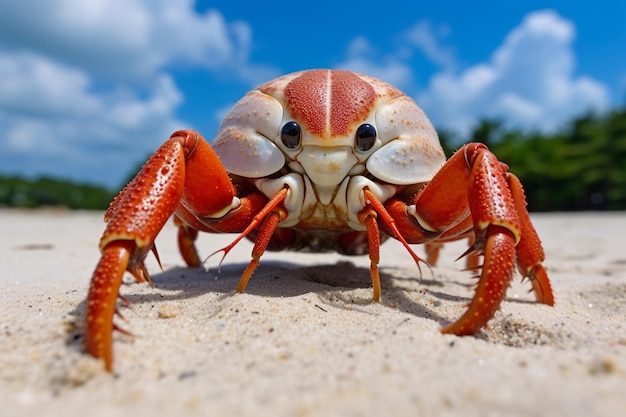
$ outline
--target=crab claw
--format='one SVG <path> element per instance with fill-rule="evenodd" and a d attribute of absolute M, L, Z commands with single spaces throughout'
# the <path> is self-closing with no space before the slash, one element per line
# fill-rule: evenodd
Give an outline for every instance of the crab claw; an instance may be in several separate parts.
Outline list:
<path fill-rule="evenodd" d="M 485 326 L 499 308 L 509 286 L 515 269 L 516 252 L 514 248 L 521 238 L 522 231 L 517 210 L 508 185 L 503 167 L 494 155 L 482 145 L 468 145 L 465 149 L 465 156 L 471 168 L 468 180 L 468 202 L 473 221 L 475 238 L 474 248 L 485 256 L 475 295 L 464 314 L 454 323 L 442 329 L 442 333 L 452 333 L 458 335 L 472 335 Z"/>
<path fill-rule="evenodd" d="M 112 368 L 112 333 L 114 328 L 113 317 L 116 311 L 118 292 L 132 252 L 134 244 L 130 241 L 119 241 L 110 244 L 105 248 L 93 276 L 88 294 L 86 324 L 86 350 L 95 357 L 104 359 L 106 370 L 110 372 Z"/>
<path fill-rule="evenodd" d="M 441 333 L 449 333 L 457 335 L 470 335 L 475 333 L 485 326 L 499 308 L 509 286 L 514 272 L 515 242 L 514 235 L 508 230 L 502 227 L 496 226 L 489 230 L 484 250 L 484 262 L 482 272 L 476 289 L 476 293 L 467 310 L 457 321 L 443 328 Z"/>
<path fill-rule="evenodd" d="M 522 187 L 517 177 L 507 171 L 508 167 L 502 163 L 482 144 L 473 143 L 467 145 L 452 156 L 423 191 L 417 197 L 415 203 L 415 218 L 429 230 L 441 233 L 439 243 L 464 237 L 469 231 L 475 240 L 467 253 L 485 256 L 481 267 L 474 262 L 469 268 L 480 271 L 475 294 L 466 311 L 457 321 L 443 328 L 441 332 L 462 335 L 472 335 L 486 326 L 500 306 L 512 279 L 516 265 L 523 276 L 531 280 L 538 302 L 553 305 L 554 300 L 547 275 L 542 265 L 544 256 L 540 241 L 530 221 L 526 208 L 526 203 Z M 438 246 L 436 241 L 431 247 L 436 251 Z M 470 220 L 469 230 L 465 224 Z"/>
<path fill-rule="evenodd" d="M 87 299 L 85 337 L 85 346 L 88 353 L 97 358 L 102 358 L 108 371 L 112 370 L 113 357 L 112 346 L 112 332 L 119 329 L 114 323 L 120 286 L 125 272 L 130 272 L 138 282 L 152 282 L 143 261 L 151 250 L 155 253 L 154 240 L 169 218 L 175 213 L 183 214 L 188 213 L 185 207 L 199 208 L 197 212 L 208 215 L 227 212 L 233 204 L 234 190 L 227 173 L 208 143 L 196 133 L 191 131 L 178 131 L 156 151 L 133 180 L 120 192 L 105 215 L 107 226 L 100 242 L 101 258 L 93 274 Z M 193 230 L 182 230 L 181 251 L 186 261 L 193 263 Z M 185 181 L 190 176 L 201 179 L 197 181 Z"/>

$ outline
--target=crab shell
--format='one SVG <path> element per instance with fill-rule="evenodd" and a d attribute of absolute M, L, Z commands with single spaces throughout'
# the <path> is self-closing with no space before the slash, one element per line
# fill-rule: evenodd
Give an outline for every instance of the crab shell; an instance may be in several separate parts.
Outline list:
<path fill-rule="evenodd" d="M 373 77 L 340 70 L 314 70 L 290 74 L 271 81 L 246 94 L 232 109 L 223 120 L 213 146 L 228 172 L 247 178 L 267 177 L 286 167 L 291 171 L 306 175 L 317 187 L 334 187 L 348 176 L 361 175 L 389 184 L 402 185 L 428 182 L 446 161 L 445 156 L 436 132 L 424 113 L 413 100 L 394 87 Z M 363 152 L 355 145 L 355 131 L 365 122 L 375 127 L 377 134 L 373 148 Z M 281 139 L 281 130 L 285 123 L 296 121 L 302 128 L 300 145 L 294 149 L 287 148 Z"/>

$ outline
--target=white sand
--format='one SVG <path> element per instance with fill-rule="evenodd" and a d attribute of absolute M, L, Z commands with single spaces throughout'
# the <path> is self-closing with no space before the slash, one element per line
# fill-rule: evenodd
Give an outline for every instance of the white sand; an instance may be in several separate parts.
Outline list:
<path fill-rule="evenodd" d="M 388 241 L 382 249 L 383 304 L 372 303 L 367 258 L 345 258 L 335 255 L 268 253 L 244 294 L 232 294 L 238 279 L 249 258 L 250 244 L 243 241 L 227 258 L 219 276 L 216 272 L 218 257 L 209 260 L 210 272 L 182 268 L 182 261 L 176 251 L 174 229 L 170 226 L 156 239 L 165 270 L 162 274 L 151 256 L 149 265 L 156 287 L 138 283 L 121 288 L 132 304 L 132 310 L 124 309 L 125 327 L 136 335 L 133 339 L 118 334 L 115 341 L 115 375 L 103 373 L 100 363 L 83 355 L 81 322 L 89 279 L 98 258 L 97 244 L 103 227 L 100 213 L 1 210 L 0 215 L 0 391 L 1 416 L 185 415 L 272 416 L 453 416 L 558 416 L 626 416 L 626 214 L 544 214 L 532 216 L 546 249 L 548 268 L 558 302 L 555 308 L 534 304 L 529 284 L 516 281 L 488 330 L 478 337 L 441 336 L 439 328 L 460 316 L 471 294 L 471 273 L 458 271 L 464 266 L 452 260 L 465 249 L 463 242 L 446 247 L 443 260 L 419 282 L 417 269 L 401 246 Z M 233 235 L 202 235 L 199 247 L 205 255 L 227 244 Z"/>

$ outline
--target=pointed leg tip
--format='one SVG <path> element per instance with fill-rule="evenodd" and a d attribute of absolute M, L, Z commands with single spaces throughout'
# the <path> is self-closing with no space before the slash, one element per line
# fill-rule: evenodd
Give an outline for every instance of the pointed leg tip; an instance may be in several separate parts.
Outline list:
<path fill-rule="evenodd" d="M 456 322 L 444 327 L 439 331 L 443 334 L 448 334 L 458 336 L 470 336 L 476 334 L 480 329 L 480 327 L 476 329 L 475 327 L 464 325 L 460 325 Z"/>
<path fill-rule="evenodd" d="M 104 361 L 104 368 L 107 373 L 112 374 L 113 370 L 113 362 L 112 358 L 105 358 Z"/>
<path fill-rule="evenodd" d="M 533 267 L 529 275 L 529 278 L 531 282 L 533 291 L 535 292 L 537 302 L 543 304 L 550 306 L 554 306 L 555 303 L 554 296 L 547 273 L 544 267 L 540 264 Z"/>

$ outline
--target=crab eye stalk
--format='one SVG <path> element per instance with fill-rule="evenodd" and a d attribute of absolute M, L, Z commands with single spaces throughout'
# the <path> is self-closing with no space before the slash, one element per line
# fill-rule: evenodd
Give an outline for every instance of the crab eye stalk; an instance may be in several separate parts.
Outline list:
<path fill-rule="evenodd" d="M 375 127 L 370 124 L 367 123 L 360 125 L 356 132 L 356 145 L 357 149 L 364 152 L 370 150 L 374 146 L 376 139 L 377 133 Z"/>
<path fill-rule="evenodd" d="M 281 130 L 281 140 L 284 145 L 289 149 L 296 149 L 300 145 L 301 135 L 301 129 L 298 123 L 291 121 L 283 126 Z"/>

